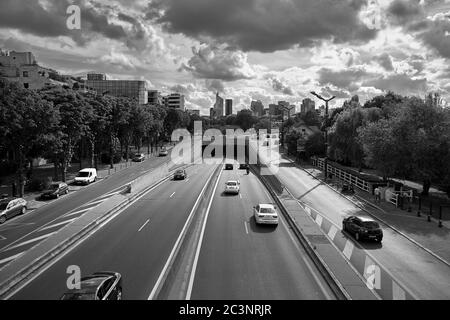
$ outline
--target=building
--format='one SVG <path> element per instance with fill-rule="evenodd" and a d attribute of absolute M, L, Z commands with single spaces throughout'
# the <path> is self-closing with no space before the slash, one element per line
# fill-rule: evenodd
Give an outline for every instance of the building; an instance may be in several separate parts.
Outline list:
<path fill-rule="evenodd" d="M 253 113 L 254 116 L 258 117 L 262 117 L 264 114 L 264 106 L 260 100 L 256 101 L 252 101 L 251 104 L 251 109 Z"/>
<path fill-rule="evenodd" d="M 193 109 L 189 110 L 188 109 L 188 113 L 191 115 L 195 115 L 200 116 L 200 110 L 196 109 L 197 110 L 191 110 Z"/>
<path fill-rule="evenodd" d="M 86 87 L 90 88 L 94 90 L 99 94 L 106 94 L 117 97 L 126 97 L 131 98 L 137 100 L 139 104 L 143 105 L 148 103 L 148 90 L 146 81 L 136 80 L 106 80 L 106 77 L 103 77 L 102 80 L 89 80 L 89 74 L 86 83 Z M 93 74 L 92 78 L 99 79 L 101 78 L 99 74 Z"/>
<path fill-rule="evenodd" d="M 95 73 L 90 73 L 88 74 L 87 75 L 87 80 L 94 81 L 103 81 L 107 80 L 107 79 L 105 74 Z"/>
<path fill-rule="evenodd" d="M 212 120 L 216 118 L 216 112 L 214 108 L 210 108 L 210 119 Z"/>
<path fill-rule="evenodd" d="M 163 97 L 159 91 L 155 90 L 149 90 L 148 93 L 148 104 L 151 105 L 165 105 L 165 102 Z"/>
<path fill-rule="evenodd" d="M 225 116 L 224 115 L 224 100 L 221 96 L 220 98 L 219 92 L 217 92 L 216 97 L 216 101 L 214 105 L 214 118 L 221 117 Z"/>
<path fill-rule="evenodd" d="M 225 115 L 228 116 L 233 114 L 233 100 L 231 99 L 227 99 L 225 105 Z"/>
<path fill-rule="evenodd" d="M 25 89 L 38 90 L 52 84 L 52 80 L 48 77 L 51 71 L 52 70 L 39 66 L 32 52 L 24 52 L 6 51 L 0 50 L 0 77 L 12 82 L 19 82 Z"/>
<path fill-rule="evenodd" d="M 309 112 L 314 112 L 315 110 L 315 102 L 311 99 L 307 98 L 302 101 L 301 109 L 301 113 L 304 114 L 308 113 Z"/>
<path fill-rule="evenodd" d="M 272 116 L 277 116 L 282 114 L 282 110 L 279 109 L 281 109 L 279 105 L 275 104 L 270 104 L 269 107 L 269 114 Z"/>
<path fill-rule="evenodd" d="M 295 105 L 291 105 L 289 102 L 283 101 L 279 101 L 278 104 L 278 109 L 280 113 L 281 114 L 283 115 L 283 119 L 287 120 L 289 118 L 295 115 L 296 111 L 296 107 Z"/>
<path fill-rule="evenodd" d="M 164 98 L 164 103 L 167 108 L 171 108 L 176 109 L 183 111 L 186 111 L 185 104 L 185 96 L 178 93 L 173 93 L 165 97 Z"/>

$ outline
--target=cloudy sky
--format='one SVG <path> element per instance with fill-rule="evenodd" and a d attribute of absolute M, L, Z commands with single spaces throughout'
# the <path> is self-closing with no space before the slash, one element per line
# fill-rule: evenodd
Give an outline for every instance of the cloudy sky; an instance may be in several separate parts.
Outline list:
<path fill-rule="evenodd" d="M 298 104 L 314 90 L 325 95 L 337 95 L 334 106 L 340 106 L 344 100 L 356 94 L 364 101 L 387 90 L 392 90 L 400 94 L 424 96 L 428 91 L 437 91 L 450 102 L 450 0 L 111 0 L 0 0 L 0 48 L 21 51 L 32 51 L 42 65 L 51 67 L 65 74 L 83 75 L 90 71 L 105 72 L 113 79 L 146 79 L 152 88 L 167 92 L 173 91 L 185 94 L 188 108 L 199 109 L 206 115 L 214 103 L 216 91 L 220 91 L 222 96 L 233 99 L 237 110 L 249 107 L 251 100 L 262 100 L 265 105 L 283 100 Z M 81 30 L 69 30 L 66 25 L 68 6 L 76 3 L 81 9 Z"/>

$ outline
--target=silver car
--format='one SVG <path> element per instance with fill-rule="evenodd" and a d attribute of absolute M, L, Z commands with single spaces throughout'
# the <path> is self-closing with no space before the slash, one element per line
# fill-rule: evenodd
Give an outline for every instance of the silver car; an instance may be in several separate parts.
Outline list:
<path fill-rule="evenodd" d="M 4 223 L 9 219 L 15 216 L 26 213 L 27 207 L 27 201 L 21 198 L 7 198 L 0 200 L 0 224 Z"/>

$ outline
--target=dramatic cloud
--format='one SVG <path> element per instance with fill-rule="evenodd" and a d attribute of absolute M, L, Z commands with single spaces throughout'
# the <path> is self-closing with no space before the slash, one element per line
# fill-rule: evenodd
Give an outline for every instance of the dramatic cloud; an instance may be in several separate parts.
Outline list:
<path fill-rule="evenodd" d="M 394 69 L 391 56 L 389 54 L 385 53 L 383 53 L 383 54 L 376 57 L 375 58 L 376 61 L 387 71 L 393 71 Z"/>
<path fill-rule="evenodd" d="M 252 67 L 248 63 L 246 54 L 239 51 L 232 51 L 219 46 L 203 44 L 198 47 L 192 47 L 193 56 L 187 63 L 182 65 L 180 69 L 190 72 L 197 78 L 214 79 L 218 79 L 226 81 L 233 81 L 241 79 L 249 79 L 254 78 L 256 74 Z"/>
<path fill-rule="evenodd" d="M 290 48 L 296 45 L 312 47 L 317 41 L 328 39 L 336 43 L 363 42 L 373 39 L 378 31 L 367 26 L 359 17 L 362 7 L 366 4 L 366 0 L 318 0 L 314 1 L 300 0 L 279 1 L 267 0 L 231 0 L 227 1 L 219 0 L 200 1 L 196 0 L 152 0 L 149 5 L 147 17 L 161 24 L 167 32 L 177 34 L 181 33 L 192 38 L 202 40 L 213 39 L 217 41 L 245 51 L 271 52 Z"/>
<path fill-rule="evenodd" d="M 412 79 L 404 74 L 395 74 L 387 77 L 380 77 L 376 79 L 367 81 L 368 82 L 363 83 L 363 87 L 373 87 L 383 91 L 393 91 L 400 94 L 407 95 L 422 95 L 427 92 L 427 79 L 423 78 L 417 79 Z"/>
<path fill-rule="evenodd" d="M 219 80 L 215 79 L 209 80 L 211 79 L 207 79 L 206 81 L 205 79 L 205 85 L 207 89 L 208 90 L 216 93 L 217 92 L 221 93 L 225 92 L 225 88 L 223 82 Z"/>
<path fill-rule="evenodd" d="M 395 23 L 403 25 L 404 24 L 409 23 L 418 17 L 422 17 L 424 14 L 423 8 L 420 5 L 420 1 L 416 0 L 394 0 L 389 6 L 387 10 L 388 14 L 392 19 Z"/>
<path fill-rule="evenodd" d="M 280 80 L 276 78 L 271 78 L 270 81 L 271 84 L 273 89 L 278 92 L 280 92 L 286 95 L 294 95 L 294 91 L 290 87 L 286 85 Z"/>
<path fill-rule="evenodd" d="M 322 68 L 319 72 L 319 84 L 324 85 L 330 84 L 335 86 L 339 88 L 342 88 L 347 90 L 352 91 L 356 90 L 359 85 L 355 84 L 369 74 L 365 70 L 357 69 L 348 69 L 344 70 L 336 71 L 326 68 Z"/>

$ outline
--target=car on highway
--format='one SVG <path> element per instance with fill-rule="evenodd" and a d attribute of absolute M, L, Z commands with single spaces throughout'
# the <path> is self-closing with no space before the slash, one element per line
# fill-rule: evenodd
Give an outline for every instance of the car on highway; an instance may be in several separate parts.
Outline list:
<path fill-rule="evenodd" d="M 24 199 L 20 198 L 8 197 L 9 198 L 4 198 L 0 200 L 0 224 L 4 223 L 9 219 L 13 217 L 21 214 L 25 214 L 27 209 L 27 201 Z"/>
<path fill-rule="evenodd" d="M 257 225 L 258 224 L 265 224 L 278 225 L 279 221 L 279 217 L 276 208 L 273 204 L 258 204 L 257 206 L 253 207 L 253 214 Z"/>
<path fill-rule="evenodd" d="M 67 184 L 65 183 L 59 182 L 55 182 L 50 185 L 48 189 L 44 190 L 41 195 L 40 198 L 44 200 L 47 199 L 58 198 L 62 195 L 70 193 L 69 192 L 69 188 Z"/>
<path fill-rule="evenodd" d="M 225 194 L 239 194 L 240 190 L 240 182 L 238 181 L 227 181 L 225 184 Z"/>
<path fill-rule="evenodd" d="M 141 162 L 145 161 L 145 157 L 146 158 L 144 154 L 142 153 L 138 153 L 134 155 L 132 159 L 133 162 Z"/>
<path fill-rule="evenodd" d="M 182 169 L 178 170 L 174 173 L 174 180 L 183 180 L 187 178 L 187 174 L 185 170 L 180 170 Z"/>
<path fill-rule="evenodd" d="M 72 289 L 63 294 L 61 300 L 122 300 L 122 276 L 116 272 L 98 272 L 89 276 L 81 278 L 81 280 L 78 284 L 80 288 Z"/>
<path fill-rule="evenodd" d="M 354 236 L 357 241 L 368 240 L 373 240 L 377 242 L 381 242 L 383 238 L 383 232 L 378 222 L 370 218 L 364 217 L 352 216 L 348 216 L 343 221 L 343 231 L 344 231 Z"/>
<path fill-rule="evenodd" d="M 162 148 L 159 153 L 160 158 L 161 157 L 165 157 L 168 156 L 169 153 L 167 149 L 166 148 Z"/>
<path fill-rule="evenodd" d="M 74 182 L 75 184 L 86 185 L 87 185 L 96 181 L 97 179 L 97 170 L 94 168 L 87 168 L 80 170 L 76 177 L 75 176 Z"/>
<path fill-rule="evenodd" d="M 234 165 L 231 163 L 226 163 L 225 166 L 225 170 L 233 170 L 234 169 Z"/>

